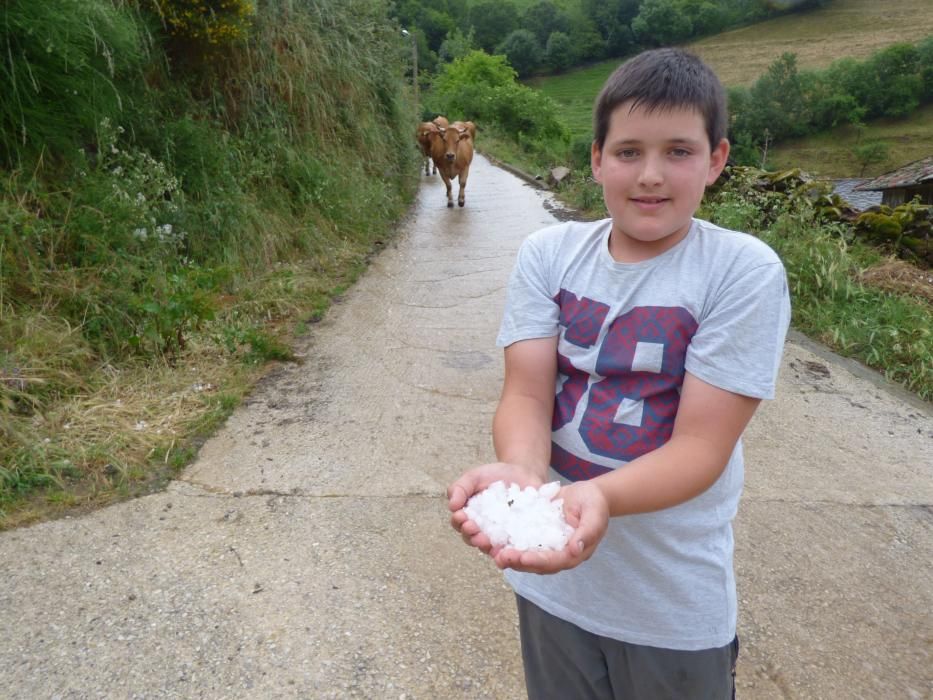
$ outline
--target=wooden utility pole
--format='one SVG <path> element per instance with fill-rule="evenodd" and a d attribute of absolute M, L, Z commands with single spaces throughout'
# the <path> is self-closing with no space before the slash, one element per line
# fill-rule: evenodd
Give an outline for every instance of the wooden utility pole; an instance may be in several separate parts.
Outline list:
<path fill-rule="evenodd" d="M 402 34 L 411 39 L 412 49 L 413 73 L 413 90 L 416 112 L 420 113 L 419 87 L 418 72 L 418 59 L 417 40 L 414 32 L 410 32 L 406 29 L 402 29 Z"/>

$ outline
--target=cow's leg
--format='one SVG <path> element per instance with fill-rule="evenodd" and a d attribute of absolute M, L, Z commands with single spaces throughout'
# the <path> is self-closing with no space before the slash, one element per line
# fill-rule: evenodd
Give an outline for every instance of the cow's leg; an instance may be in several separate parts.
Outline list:
<path fill-rule="evenodd" d="M 465 192 L 469 171 L 469 164 L 461 170 L 458 180 L 459 182 L 458 205 L 462 208 L 465 204 Z"/>
<path fill-rule="evenodd" d="M 429 163 L 431 162 L 431 158 L 429 157 L 425 157 L 424 162 L 424 172 L 425 176 L 429 176 Z"/>
<path fill-rule="evenodd" d="M 446 173 L 443 169 L 439 171 L 444 182 L 446 187 L 447 199 L 447 205 L 450 209 L 453 207 L 452 188 L 451 179 Z"/>

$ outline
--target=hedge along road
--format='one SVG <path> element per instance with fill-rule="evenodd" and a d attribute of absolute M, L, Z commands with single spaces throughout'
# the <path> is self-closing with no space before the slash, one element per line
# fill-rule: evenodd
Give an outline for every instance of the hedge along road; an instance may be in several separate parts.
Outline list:
<path fill-rule="evenodd" d="M 376 257 L 367 273 L 297 347 L 303 362 L 275 367 L 179 479 L 163 492 L 89 513 L 0 534 L 0 698 L 39 698 L 521 698 L 523 687 L 513 598 L 497 570 L 480 554 L 466 547 L 448 527 L 444 489 L 463 468 L 492 458 L 489 428 L 499 389 L 502 353 L 493 346 L 508 276 L 520 240 L 561 213 L 547 194 L 476 155 L 463 209 L 447 209 L 439 176 L 425 178 L 416 206 L 398 238 Z M 931 522 L 933 418 L 928 407 L 893 389 L 872 375 L 795 336 L 787 347 L 778 399 L 763 406 L 747 433 L 747 487 L 736 525 L 742 648 L 738 681 L 742 698 L 921 698 L 931 692 Z"/>

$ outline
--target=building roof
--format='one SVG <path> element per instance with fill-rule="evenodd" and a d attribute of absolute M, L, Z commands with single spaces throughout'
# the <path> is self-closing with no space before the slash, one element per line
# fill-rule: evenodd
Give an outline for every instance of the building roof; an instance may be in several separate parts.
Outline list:
<path fill-rule="evenodd" d="M 862 185 L 855 187 L 856 190 L 874 190 L 874 191 L 918 185 L 925 182 L 933 181 L 933 154 L 922 159 L 910 163 L 902 167 L 879 176 Z"/>
<path fill-rule="evenodd" d="M 870 181 L 870 178 L 849 178 L 847 179 L 838 179 L 833 181 L 834 192 L 840 196 L 847 204 L 860 210 L 865 210 L 872 206 L 882 204 L 882 193 L 874 191 L 859 191 L 859 186 L 866 184 Z"/>

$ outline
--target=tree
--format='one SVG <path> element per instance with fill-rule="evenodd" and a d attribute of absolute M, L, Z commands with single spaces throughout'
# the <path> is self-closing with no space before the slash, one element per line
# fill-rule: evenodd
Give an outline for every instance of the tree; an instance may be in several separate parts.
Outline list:
<path fill-rule="evenodd" d="M 534 34 L 526 28 L 512 31 L 497 48 L 496 53 L 505 55 L 520 77 L 526 77 L 540 67 L 543 53 L 540 45 Z"/>
<path fill-rule="evenodd" d="M 593 23 L 589 19 L 585 21 L 573 24 L 570 33 L 571 42 L 575 48 L 577 61 L 589 61 L 605 59 L 608 55 L 606 41 Z"/>
<path fill-rule="evenodd" d="M 641 0 L 581 0 L 580 5 L 581 13 L 597 29 L 605 42 L 606 49 L 606 55 L 617 56 L 623 55 L 631 49 L 634 41 L 631 25 L 634 18 L 638 15 Z"/>
<path fill-rule="evenodd" d="M 917 48 L 908 42 L 889 46 L 875 54 L 865 62 L 861 81 L 857 89 L 856 96 L 865 107 L 867 117 L 901 117 L 915 110 L 919 105 L 924 86 L 920 70 Z"/>
<path fill-rule="evenodd" d="M 772 139 L 778 141 L 789 137 L 802 135 L 809 132 L 811 120 L 801 78 L 797 70 L 796 55 L 792 53 L 785 53 L 771 65 L 767 72 L 757 80 L 751 90 L 751 105 L 754 111 L 752 123 L 758 132 L 768 129 Z"/>
<path fill-rule="evenodd" d="M 879 141 L 870 141 L 857 145 L 851 150 L 859 166 L 859 177 L 862 177 L 869 166 L 882 164 L 889 158 L 889 147 L 887 143 Z"/>
<path fill-rule="evenodd" d="M 448 34 L 456 28 L 456 24 L 451 16 L 445 13 L 432 9 L 426 9 L 415 21 L 415 25 L 422 30 L 426 37 L 427 42 L 431 49 L 436 51 Z"/>
<path fill-rule="evenodd" d="M 933 35 L 920 42 L 917 46 L 917 55 L 922 86 L 921 99 L 923 103 L 933 101 Z"/>
<path fill-rule="evenodd" d="M 708 0 L 681 0 L 681 10 L 691 18 L 694 36 L 713 34 L 722 30 L 728 23 L 727 11 L 724 3 L 715 3 Z"/>
<path fill-rule="evenodd" d="M 472 30 L 466 35 L 458 28 L 446 36 L 438 51 L 438 58 L 440 62 L 448 63 L 458 58 L 462 58 L 475 48 L 474 36 Z"/>
<path fill-rule="evenodd" d="M 675 44 L 689 37 L 694 29 L 691 18 L 682 12 L 678 6 L 676 0 L 645 0 L 640 9 L 638 14 L 632 21 L 631 28 L 636 38 L 643 42 L 655 45 L 670 45 Z"/>
<path fill-rule="evenodd" d="M 533 32 L 541 45 L 545 45 L 548 39 L 553 32 L 569 33 L 570 27 L 570 21 L 566 12 L 557 6 L 550 0 L 540 0 L 525 10 L 522 16 L 522 26 Z"/>
<path fill-rule="evenodd" d="M 812 131 L 831 129 L 844 124 L 852 124 L 860 122 L 864 118 L 865 108 L 859 105 L 854 96 L 847 92 L 844 84 L 830 78 L 828 73 L 811 72 L 801 73 L 803 89 L 809 104 Z"/>
<path fill-rule="evenodd" d="M 545 50 L 544 61 L 549 70 L 556 72 L 560 72 L 574 65 L 576 58 L 573 44 L 569 36 L 563 32 L 555 31 L 548 38 Z"/>
<path fill-rule="evenodd" d="M 469 13 L 469 22 L 475 33 L 475 40 L 478 46 L 484 50 L 491 53 L 511 32 L 519 28 L 519 17 L 517 9 L 513 4 L 499 0 L 483 0 L 471 6 Z"/>

